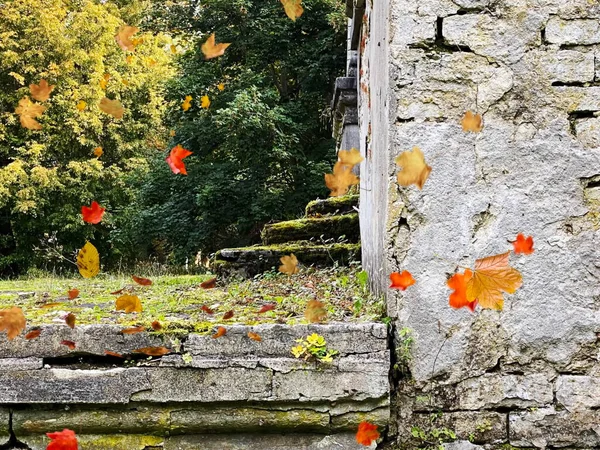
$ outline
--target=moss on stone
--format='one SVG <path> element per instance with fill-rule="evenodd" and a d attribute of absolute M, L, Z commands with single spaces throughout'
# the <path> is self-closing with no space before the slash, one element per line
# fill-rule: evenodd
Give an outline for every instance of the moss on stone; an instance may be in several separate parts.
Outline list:
<path fill-rule="evenodd" d="M 275 223 L 266 225 L 261 234 L 262 242 L 266 245 L 282 243 L 293 241 L 306 240 L 313 239 L 318 241 L 321 237 L 326 240 L 331 239 L 337 240 L 343 236 L 347 240 L 351 242 L 358 242 L 360 235 L 359 221 L 358 214 L 344 214 L 346 215 L 300 219 Z"/>
<path fill-rule="evenodd" d="M 335 214 L 341 214 L 354 211 L 353 207 L 358 205 L 359 195 L 353 194 L 343 196 L 326 198 L 312 201 L 307 204 L 305 211 L 307 217 L 318 215 Z"/>

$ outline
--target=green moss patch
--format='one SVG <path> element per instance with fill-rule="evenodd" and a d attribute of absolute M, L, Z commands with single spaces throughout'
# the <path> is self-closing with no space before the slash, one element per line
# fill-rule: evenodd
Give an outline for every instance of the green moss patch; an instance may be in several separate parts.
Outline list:
<path fill-rule="evenodd" d="M 358 242 L 360 238 L 360 231 L 358 214 L 344 214 L 346 215 L 307 218 L 280 222 L 266 225 L 261 234 L 262 241 L 265 245 L 312 239 L 319 243 L 321 238 L 325 240 L 331 239 L 336 240 L 343 238 L 347 241 L 352 242 Z"/>

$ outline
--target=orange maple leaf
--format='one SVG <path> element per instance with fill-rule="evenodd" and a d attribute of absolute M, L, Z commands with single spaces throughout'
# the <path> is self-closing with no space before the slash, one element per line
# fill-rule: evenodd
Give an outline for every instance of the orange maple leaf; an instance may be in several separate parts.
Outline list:
<path fill-rule="evenodd" d="M 225 327 L 219 326 L 216 333 L 213 336 L 212 334 L 212 338 L 217 338 L 221 337 L 225 335 L 227 331 Z"/>
<path fill-rule="evenodd" d="M 405 270 L 401 273 L 395 272 L 391 273 L 390 276 L 391 283 L 389 287 L 395 289 L 404 290 L 408 287 L 412 285 L 416 282 L 411 273 Z"/>
<path fill-rule="evenodd" d="M 293 21 L 294 21 L 303 14 L 304 10 L 301 4 L 302 0 L 281 0 L 285 10 L 286 15 Z"/>
<path fill-rule="evenodd" d="M 364 421 L 359 424 L 358 430 L 356 436 L 356 441 L 360 444 L 366 446 L 370 446 L 373 441 L 379 438 L 380 434 L 377 430 L 377 425 L 375 425 L 365 421 Z"/>
<path fill-rule="evenodd" d="M 92 201 L 92 202 L 90 207 L 86 206 L 82 206 L 81 211 L 84 222 L 94 224 L 98 224 L 102 219 L 105 209 L 100 206 L 97 201 Z"/>
<path fill-rule="evenodd" d="M 457 309 L 464 307 L 468 308 L 473 312 L 477 304 L 477 300 L 470 302 L 467 299 L 466 294 L 467 284 L 472 277 L 473 272 L 467 268 L 463 274 L 457 273 L 447 280 L 447 286 L 455 291 L 449 295 L 449 305 L 454 308 Z"/>
<path fill-rule="evenodd" d="M 119 30 L 115 36 L 115 39 L 119 46 L 125 51 L 133 51 L 135 48 L 135 44 L 140 43 L 139 41 L 135 43 L 131 38 L 133 35 L 139 31 L 139 28 L 133 26 L 123 25 Z"/>
<path fill-rule="evenodd" d="M 223 43 L 215 44 L 215 33 L 212 33 L 206 41 L 201 47 L 201 51 L 202 51 L 204 55 L 206 60 L 214 58 L 223 55 L 225 51 L 232 43 Z"/>
<path fill-rule="evenodd" d="M 472 278 L 467 282 L 466 297 L 468 302 L 478 301 L 479 305 L 483 308 L 502 310 L 503 306 L 503 292 L 514 293 L 522 284 L 522 277 L 519 271 L 508 265 L 510 251 L 502 254 L 492 256 L 476 260 L 475 269 Z"/>
<path fill-rule="evenodd" d="M 65 317 L 65 323 L 72 329 L 76 328 L 75 327 L 76 317 L 74 314 L 70 313 Z"/>
<path fill-rule="evenodd" d="M 70 300 L 72 300 L 78 297 L 80 292 L 78 289 L 74 288 L 68 291 L 68 296 Z"/>
<path fill-rule="evenodd" d="M 12 340 L 16 337 L 25 329 L 26 325 L 26 319 L 21 308 L 17 307 L 12 307 L 9 309 L 0 310 L 0 332 L 6 332 L 9 340 Z"/>
<path fill-rule="evenodd" d="M 142 307 L 141 302 L 138 296 L 134 295 L 130 295 L 126 294 L 121 296 L 116 299 L 116 310 L 123 310 L 127 313 L 136 312 L 142 312 Z"/>
<path fill-rule="evenodd" d="M 99 104 L 99 108 L 104 112 L 109 115 L 111 115 L 117 119 L 122 119 L 124 113 L 124 109 L 120 101 L 116 100 L 111 100 L 105 97 L 100 100 Z"/>
<path fill-rule="evenodd" d="M 325 174 L 325 181 L 326 185 L 331 191 L 330 196 L 332 197 L 341 196 L 346 194 L 350 186 L 355 185 L 359 183 L 359 179 L 352 171 L 352 167 L 347 164 L 345 164 L 341 161 L 337 161 L 333 168 L 332 174 Z"/>
<path fill-rule="evenodd" d="M 26 96 L 20 100 L 16 109 L 15 108 L 15 113 L 20 116 L 20 122 L 23 127 L 28 129 L 35 130 L 42 130 L 42 125 L 35 119 L 42 115 L 46 108 L 46 107 L 34 103 Z"/>
<path fill-rule="evenodd" d="M 395 160 L 396 164 L 402 169 L 397 174 L 397 178 L 398 184 L 405 187 L 414 184 L 421 190 L 428 177 L 432 169 L 432 168 L 425 163 L 424 154 L 418 147 L 414 147 L 411 151 L 405 151 L 398 156 Z"/>
<path fill-rule="evenodd" d="M 96 157 L 98 158 L 102 156 L 104 152 L 103 151 L 102 147 L 96 147 L 93 152 Z"/>
<path fill-rule="evenodd" d="M 292 252 L 292 254 L 281 257 L 280 260 L 282 264 L 279 268 L 279 272 L 285 273 L 289 275 L 296 274 L 299 270 L 298 266 L 297 268 L 298 262 L 297 258 Z"/>
<path fill-rule="evenodd" d="M 78 444 L 75 432 L 71 430 L 67 429 L 63 429 L 63 431 L 59 432 L 45 433 L 51 440 L 46 449 L 47 450 L 78 450 Z"/>
<path fill-rule="evenodd" d="M 311 323 L 320 323 L 325 319 L 327 315 L 327 311 L 324 304 L 317 300 L 311 300 L 307 303 L 307 307 L 305 311 L 304 315 L 307 321 Z"/>
<path fill-rule="evenodd" d="M 174 174 L 178 174 L 187 175 L 186 169 L 183 159 L 189 156 L 194 153 L 178 145 L 170 151 L 169 156 L 165 159 Z"/>
<path fill-rule="evenodd" d="M 477 133 L 481 131 L 483 127 L 482 118 L 480 114 L 473 114 L 469 109 L 465 114 L 461 122 L 462 127 L 463 131 Z"/>
<path fill-rule="evenodd" d="M 211 103 L 210 99 L 209 99 L 208 95 L 205 95 L 201 97 L 201 107 L 204 109 L 208 109 Z"/>
<path fill-rule="evenodd" d="M 42 102 L 48 100 L 51 92 L 55 87 L 55 85 L 49 85 L 45 78 L 39 81 L 39 85 L 31 84 L 29 86 L 31 95 L 34 99 Z"/>
<path fill-rule="evenodd" d="M 530 254 L 534 252 L 533 246 L 534 244 L 532 235 L 526 238 L 521 232 L 517 236 L 516 241 L 512 242 L 514 249 L 514 253 L 517 254 L 521 253 L 526 254 Z"/>

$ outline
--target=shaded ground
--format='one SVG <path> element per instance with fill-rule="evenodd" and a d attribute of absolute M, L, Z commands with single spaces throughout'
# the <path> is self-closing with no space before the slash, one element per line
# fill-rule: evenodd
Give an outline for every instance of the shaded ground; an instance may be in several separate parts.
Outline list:
<path fill-rule="evenodd" d="M 64 316 L 70 312 L 77 316 L 77 324 L 92 324 L 96 323 L 117 324 L 125 326 L 143 325 L 150 329 L 151 322 L 158 320 L 164 328 L 161 332 L 193 331 L 198 332 L 213 332 L 215 325 L 238 323 L 253 325 L 264 323 L 298 324 L 307 323 L 304 317 L 307 301 L 315 299 L 322 301 L 328 310 L 326 322 L 341 321 L 359 322 L 380 320 L 385 312 L 382 301 L 373 297 L 366 288 L 366 275 L 358 269 L 342 267 L 322 270 L 306 270 L 291 277 L 280 273 L 270 272 L 250 280 L 225 283 L 219 281 L 214 289 L 202 289 L 199 284 L 213 276 L 210 275 L 162 276 L 152 278 L 152 286 L 141 286 L 124 276 L 102 275 L 90 280 L 80 278 L 34 278 L 0 282 L 0 309 L 16 306 L 23 308 L 27 320 L 28 330 L 31 326 L 53 323 L 64 323 Z M 126 313 L 115 310 L 115 301 L 118 296 L 110 293 L 124 288 L 124 293 L 132 293 L 140 297 L 143 308 L 141 313 Z M 276 309 L 261 314 L 257 312 L 261 307 L 268 304 L 274 304 Z M 81 292 L 77 298 L 69 300 L 67 291 L 74 288 Z M 232 310 L 234 314 L 231 319 L 223 320 L 223 314 Z M 215 311 L 213 315 L 201 310 L 203 305 Z"/>

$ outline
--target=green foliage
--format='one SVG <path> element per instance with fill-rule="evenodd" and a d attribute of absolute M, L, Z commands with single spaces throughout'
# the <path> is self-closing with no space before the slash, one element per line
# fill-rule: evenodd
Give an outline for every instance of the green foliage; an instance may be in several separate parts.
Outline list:
<path fill-rule="evenodd" d="M 296 342 L 299 344 L 291 349 L 292 354 L 297 358 L 303 358 L 306 360 L 313 359 L 325 363 L 332 363 L 332 357 L 339 353 L 337 350 L 329 349 L 326 346 L 326 342 L 323 336 L 313 333 L 313 334 L 304 338 L 297 339 Z"/>
<path fill-rule="evenodd" d="M 199 2 L 180 0 L 164 5 L 158 2 L 148 21 L 148 26 L 166 30 L 178 29 L 181 46 L 188 50 L 176 58 L 181 76 L 169 84 L 169 95 L 174 106 L 167 112 L 167 124 L 177 132 L 168 147 L 180 144 L 194 154 L 185 160 L 188 176 L 173 176 L 164 160 L 165 155 L 159 155 L 153 160 L 131 217 L 136 217 L 130 231 L 118 238 L 126 241 L 131 235 L 136 243 L 153 252 L 149 242 L 164 243 L 168 256 L 173 256 L 179 261 L 194 257 L 197 251 L 210 252 L 222 247 L 246 245 L 258 240 L 261 226 L 272 219 L 296 218 L 310 199 L 328 196 L 322 175 L 329 171 L 334 157 L 334 144 L 327 123 L 327 111 L 335 78 L 343 73 L 345 57 L 345 26 L 342 0 L 305 0 L 305 14 L 294 23 L 287 17 L 279 1 L 249 0 L 210 0 Z M 199 48 L 211 32 L 216 32 L 216 41 L 232 43 L 223 56 L 206 61 Z M 192 108 L 184 113 L 181 104 L 187 94 L 193 97 Z M 202 95 L 210 96 L 211 104 L 207 110 L 199 107 Z M 224 83 L 224 91 L 217 90 L 218 83 Z"/>
<path fill-rule="evenodd" d="M 19 271 L 39 261 L 33 249 L 51 237 L 55 239 L 53 245 L 69 258 L 88 240 L 93 240 L 106 260 L 115 244 L 109 240 L 111 231 L 121 226 L 121 210 L 134 199 L 133 181 L 147 171 L 146 159 L 152 146 L 161 146 L 160 141 L 167 133 L 162 124 L 162 114 L 166 107 L 161 86 L 173 74 L 169 66 L 171 54 L 164 49 L 171 39 L 164 35 L 140 34 L 144 39 L 129 64 L 113 37 L 123 23 L 134 24 L 148 5 L 141 0 L 122 1 L 120 7 L 113 3 L 88 0 L 4 0 L 0 9 L 0 274 Z M 42 78 L 56 86 L 45 105 L 47 109 L 39 120 L 43 127 L 39 132 L 22 128 L 14 111 L 20 99 L 29 95 L 29 84 L 38 83 Z M 109 211 L 100 225 L 92 227 L 83 223 L 80 213 L 81 205 L 88 204 L 95 199 Z M 126 111 L 123 119 L 117 120 L 99 110 L 98 101 L 105 96 L 122 101 Z M 105 73 L 110 75 L 106 92 L 102 90 L 99 83 Z M 93 156 L 93 148 L 102 146 L 105 154 L 99 159 Z M 88 104 L 81 112 L 75 107 L 81 99 Z M 113 248 L 111 258 L 116 259 L 120 254 Z"/>
<path fill-rule="evenodd" d="M 406 327 L 400 329 L 398 333 L 399 340 L 396 347 L 396 362 L 393 369 L 398 371 L 403 375 L 409 373 L 409 364 L 412 359 L 412 354 L 411 350 L 414 339 L 412 335 L 412 330 Z"/>
<path fill-rule="evenodd" d="M 444 443 L 453 441 L 457 439 L 456 433 L 454 431 L 444 427 L 442 428 L 433 428 L 427 431 L 424 430 L 414 425 L 411 429 L 411 433 L 413 437 L 419 440 L 420 448 L 427 450 L 444 450 Z"/>

